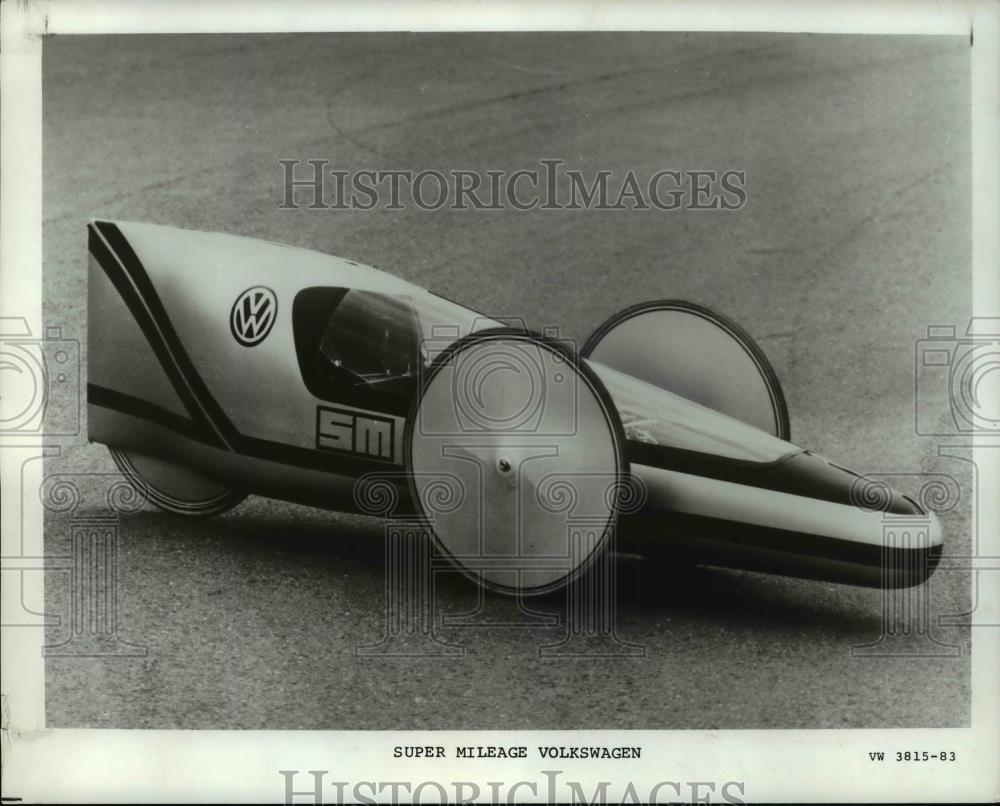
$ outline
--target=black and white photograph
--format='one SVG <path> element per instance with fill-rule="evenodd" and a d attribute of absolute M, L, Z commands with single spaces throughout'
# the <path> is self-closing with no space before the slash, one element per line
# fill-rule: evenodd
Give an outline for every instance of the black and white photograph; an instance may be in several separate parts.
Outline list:
<path fill-rule="evenodd" d="M 979 32 L 950 17 L 944 30 L 678 29 L 669 16 L 602 24 L 353 25 L 330 4 L 323 24 L 244 30 L 239 21 L 171 32 L 140 18 L 86 18 L 59 31 L 55 7 L 3 6 L 29 33 L 40 97 L 26 102 L 9 67 L 4 76 L 4 246 L 31 270 L 3 266 L 4 766 L 18 762 L 34 730 L 88 746 L 95 764 L 176 748 L 198 770 L 187 783 L 131 778 L 70 791 L 38 776 L 5 777 L 4 795 L 28 801 L 100 798 L 277 802 L 754 802 L 997 796 L 995 531 L 1000 313 L 996 291 L 996 142 L 985 143 L 977 110 Z M 14 212 L 12 107 L 23 102 L 37 114 L 37 200 Z M 233 764 L 253 765 L 253 782 L 236 783 Z M 8 657 L 34 682 L 14 685 Z M 996 34 L 997 5 L 979 7 Z"/>

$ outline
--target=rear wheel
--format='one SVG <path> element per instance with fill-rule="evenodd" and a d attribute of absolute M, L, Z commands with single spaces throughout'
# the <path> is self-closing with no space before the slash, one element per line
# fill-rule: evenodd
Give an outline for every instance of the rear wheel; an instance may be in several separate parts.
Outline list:
<path fill-rule="evenodd" d="M 175 463 L 129 450 L 111 447 L 109 451 L 119 470 L 131 484 L 153 504 L 166 511 L 181 515 L 207 517 L 223 513 L 240 503 L 247 495 Z"/>
<path fill-rule="evenodd" d="M 592 369 L 562 345 L 517 330 L 499 329 L 472 334 L 445 352 L 432 366 L 407 425 L 405 444 L 411 494 L 440 551 L 452 559 L 464 573 L 489 589 L 508 594 L 539 594 L 558 589 L 582 572 L 607 548 L 620 511 L 627 471 L 622 425 L 611 398 Z"/>
<path fill-rule="evenodd" d="M 612 316 L 591 335 L 581 352 L 583 356 L 764 430 L 786 441 L 790 440 L 790 425 L 787 404 L 776 373 L 763 351 L 748 333 L 729 318 L 702 306 L 678 300 L 664 300 L 639 304 Z"/>

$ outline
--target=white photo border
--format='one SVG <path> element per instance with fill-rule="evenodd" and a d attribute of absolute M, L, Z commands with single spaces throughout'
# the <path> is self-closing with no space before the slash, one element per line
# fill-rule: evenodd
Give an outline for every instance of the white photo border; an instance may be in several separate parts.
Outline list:
<path fill-rule="evenodd" d="M 658 781 L 747 781 L 746 799 L 774 801 L 990 801 L 999 797 L 1000 717 L 1000 641 L 995 626 L 972 629 L 972 721 L 969 729 L 906 730 L 628 731 L 328 731 L 167 731 L 46 729 L 42 627 L 5 627 L 2 634 L 3 708 L 3 795 L 31 802 L 103 801 L 110 802 L 177 801 L 225 802 L 282 801 L 285 792 L 279 770 L 329 770 L 339 780 L 479 782 L 538 781 L 537 796 L 522 788 L 518 799 L 546 801 L 544 769 L 568 769 L 568 764 L 531 759 L 490 761 L 488 766 L 467 761 L 391 759 L 391 747 L 398 744 L 564 743 L 655 746 L 669 750 L 669 770 L 650 758 L 616 761 L 614 776 L 643 795 Z M 42 331 L 42 52 L 45 34 L 394 30 L 660 30 L 975 35 L 971 58 L 973 201 L 973 310 L 976 317 L 1000 317 L 1000 240 L 995 212 L 1000 208 L 998 93 L 1000 5 L 992 2 L 822 2 L 617 2 L 477 3 L 422 0 L 393 3 L 242 2 L 238 14 L 225 2 L 87 2 L 7 2 L 0 5 L 2 45 L 2 194 L 0 200 L 0 315 L 26 318 L 33 332 Z M 25 460 L 42 453 L 42 441 L 2 445 L 3 557 L 42 557 L 42 507 L 36 496 L 21 501 L 22 474 L 32 490 L 41 482 L 41 462 Z M 874 766 L 866 762 L 868 749 L 911 748 L 917 736 L 924 745 L 930 734 L 935 744 L 957 751 L 961 761 L 951 765 Z M 978 500 L 980 553 L 1000 558 L 1000 500 Z M 984 622 L 1000 623 L 1000 573 L 979 572 L 978 606 Z M 1000 479 L 1000 453 L 977 444 L 974 455 L 982 477 Z M 589 791 L 609 771 L 583 762 L 571 770 Z M 29 600 L 42 602 L 42 572 L 18 571 Z M 3 612 L 20 611 L 22 585 L 3 586 Z"/>

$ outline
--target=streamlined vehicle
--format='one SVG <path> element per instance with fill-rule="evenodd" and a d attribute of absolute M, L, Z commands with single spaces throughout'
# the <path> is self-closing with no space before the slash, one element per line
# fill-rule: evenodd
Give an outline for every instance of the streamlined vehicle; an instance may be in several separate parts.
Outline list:
<path fill-rule="evenodd" d="M 941 530 L 936 517 L 908 495 L 877 485 L 790 441 L 788 412 L 778 380 L 763 352 L 740 327 L 706 308 L 678 301 L 649 302 L 624 311 L 599 327 L 578 353 L 552 333 L 532 334 L 521 324 L 497 321 L 382 271 L 325 254 L 253 239 L 131 222 L 95 221 L 89 225 L 88 431 L 90 440 L 106 444 L 121 471 L 153 504 L 178 515 L 215 515 L 235 506 L 249 493 L 328 508 L 415 520 L 431 533 L 436 549 L 477 582 L 499 592 L 535 595 L 566 585 L 612 545 L 642 554 L 868 586 L 902 587 L 921 583 L 932 573 L 942 550 Z"/>

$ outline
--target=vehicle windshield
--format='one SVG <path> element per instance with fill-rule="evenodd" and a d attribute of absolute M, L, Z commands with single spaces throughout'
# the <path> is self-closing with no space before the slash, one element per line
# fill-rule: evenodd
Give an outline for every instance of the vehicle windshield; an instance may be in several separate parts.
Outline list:
<path fill-rule="evenodd" d="M 325 358 L 331 375 L 350 375 L 357 384 L 389 384 L 413 377 L 418 371 L 417 327 L 413 311 L 408 301 L 400 297 L 351 290 L 343 295 L 330 314 L 319 345 L 320 354 Z"/>
<path fill-rule="evenodd" d="M 300 368 L 307 388 L 320 399 L 404 414 L 415 396 L 421 369 L 429 365 L 439 353 L 468 333 L 500 324 L 443 298 L 423 291 L 412 295 L 389 294 L 361 289 L 316 287 L 304 289 L 297 295 L 293 304 L 293 327 Z"/>

